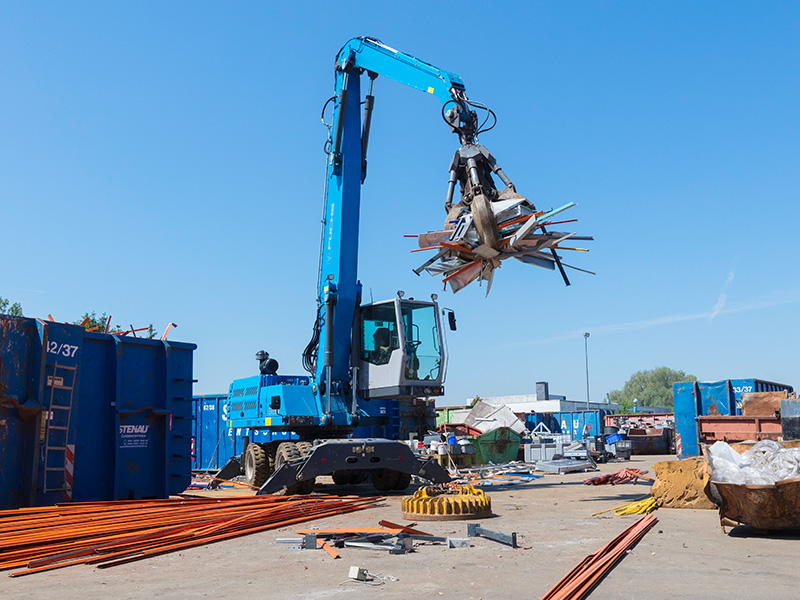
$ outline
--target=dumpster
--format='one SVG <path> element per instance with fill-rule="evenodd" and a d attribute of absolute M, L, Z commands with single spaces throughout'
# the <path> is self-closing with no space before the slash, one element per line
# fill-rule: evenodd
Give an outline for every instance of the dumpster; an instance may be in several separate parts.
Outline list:
<path fill-rule="evenodd" d="M 196 395 L 192 399 L 192 413 L 194 417 L 191 444 L 192 471 L 217 471 L 225 465 L 230 458 L 241 455 L 244 449 L 246 437 L 255 442 L 286 441 L 299 438 L 291 432 L 273 432 L 266 430 L 252 430 L 244 428 L 229 428 L 226 405 L 227 394 Z"/>
<path fill-rule="evenodd" d="M 594 437 L 603 433 L 605 416 L 611 414 L 611 410 L 591 410 L 587 411 L 561 412 L 552 414 L 559 424 L 561 433 L 569 434 L 573 441 L 578 441 Z"/>
<path fill-rule="evenodd" d="M 762 530 L 800 529 L 800 478 L 779 481 L 773 485 L 742 485 L 730 483 L 712 482 L 719 496 L 717 500 L 721 526 L 734 526 L 742 524 Z"/>
<path fill-rule="evenodd" d="M 713 382 L 678 382 L 673 384 L 674 409 L 677 453 L 680 458 L 699 455 L 697 416 L 736 416 L 742 414 L 742 393 L 786 391 L 792 393 L 793 386 L 756 379 L 733 379 Z"/>
<path fill-rule="evenodd" d="M 710 445 L 717 441 L 725 441 L 730 443 L 751 440 L 760 440 L 767 439 L 780 440 L 782 435 L 781 419 L 777 417 L 715 416 L 702 416 L 697 418 L 700 442 Z"/>
<path fill-rule="evenodd" d="M 78 326 L 28 318 L 0 315 L 0 507 L 46 505 L 66 501 L 100 501 L 118 499 L 162 498 L 183 491 L 190 481 L 192 358 L 195 345 L 89 332 Z"/>
<path fill-rule="evenodd" d="M 511 429 L 507 427 L 498 427 L 473 439 L 474 450 L 477 464 L 487 464 L 491 463 L 498 464 L 510 462 L 516 460 L 519 453 L 522 436 Z"/>
<path fill-rule="evenodd" d="M 673 433 L 672 429 L 664 427 L 665 428 L 632 428 L 627 431 L 627 438 L 631 443 L 631 448 L 632 454 L 640 455 L 666 454 L 670 453 L 670 447 Z"/>

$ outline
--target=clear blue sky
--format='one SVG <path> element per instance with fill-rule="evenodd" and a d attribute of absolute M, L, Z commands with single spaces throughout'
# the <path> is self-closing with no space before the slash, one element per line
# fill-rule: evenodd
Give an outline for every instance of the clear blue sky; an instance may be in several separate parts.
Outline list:
<path fill-rule="evenodd" d="M 299 355 L 311 335 L 324 175 L 322 104 L 333 93 L 333 56 L 348 38 L 367 34 L 463 77 L 470 98 L 487 103 L 498 115 L 498 126 L 481 138 L 522 192 L 541 209 L 576 201 L 577 232 L 595 236 L 590 253 L 567 257 L 598 276 L 570 272 L 574 285 L 565 288 L 557 274 L 509 260 L 497 273 L 489 299 L 477 285 L 439 300 L 457 312 L 459 330 L 451 335 L 447 404 L 458 404 L 473 396 L 532 393 L 536 380 L 550 381 L 550 392 L 585 399 L 584 331 L 588 331 L 591 398 L 599 400 L 637 371 L 665 365 L 710 380 L 751 376 L 800 386 L 800 241 L 800 4 L 787 2 L 471 2 L 3 3 L 0 9 L 0 222 L 3 256 L 0 266 L 0 295 L 21 302 L 26 315 L 73 321 L 86 311 L 110 312 L 119 325 L 179 324 L 171 338 L 195 343 L 196 393 L 226 392 L 229 380 L 256 373 L 255 351 L 267 348 L 286 373 L 302 373 Z M 434 97 L 379 78 L 367 180 L 363 188 L 360 274 L 367 298 L 387 299 L 400 289 L 420 298 L 441 290 L 437 279 L 410 273 L 422 260 L 404 234 L 436 229 L 442 222 L 448 163 L 458 141 L 442 123 Z"/>

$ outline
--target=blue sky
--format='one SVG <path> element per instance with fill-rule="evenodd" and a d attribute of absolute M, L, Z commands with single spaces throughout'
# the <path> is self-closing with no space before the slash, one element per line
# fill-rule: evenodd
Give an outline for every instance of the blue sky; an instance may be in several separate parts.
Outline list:
<path fill-rule="evenodd" d="M 449 336 L 450 362 L 445 403 L 459 404 L 469 397 L 531 393 L 537 380 L 549 381 L 551 392 L 585 400 L 584 331 L 589 331 L 590 398 L 599 400 L 639 370 L 666 365 L 706 380 L 755 377 L 799 386 L 800 288 L 797 233 L 800 211 L 800 5 L 787 2 L 523 2 L 397 2 L 211 3 L 3 3 L 0 10 L 0 199 L 4 259 L 0 265 L 0 295 L 21 302 L 26 315 L 73 321 L 86 311 L 109 312 L 119 325 L 179 324 L 170 337 L 195 343 L 196 393 L 223 393 L 232 379 L 256 373 L 255 351 L 264 348 L 281 363 L 283 373 L 301 373 L 300 354 L 310 336 L 313 317 L 325 157 L 320 108 L 333 91 L 333 59 L 348 38 L 367 34 L 463 77 L 470 98 L 487 104 L 498 114 L 498 127 L 481 137 L 522 193 L 543 210 L 576 201 L 577 232 L 596 237 L 588 254 L 569 253 L 569 261 L 598 275 L 569 272 L 574 285 L 565 287 L 555 273 L 509 261 L 497 272 L 491 294 L 473 285 L 458 294 L 442 293 L 437 279 L 410 273 L 422 261 L 405 235 L 441 226 L 448 165 L 458 139 L 443 125 L 435 98 L 378 78 L 367 181 L 363 187 L 360 274 L 367 300 L 391 298 L 399 288 L 418 298 L 438 291 L 441 304 L 457 311 L 459 330 Z"/>

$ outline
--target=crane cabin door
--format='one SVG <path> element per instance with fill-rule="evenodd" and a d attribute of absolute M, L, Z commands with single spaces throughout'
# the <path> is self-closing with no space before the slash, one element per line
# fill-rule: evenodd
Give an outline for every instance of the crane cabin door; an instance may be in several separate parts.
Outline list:
<path fill-rule="evenodd" d="M 441 395 L 444 376 L 445 355 L 438 307 L 435 302 L 423 302 L 397 298 L 392 300 L 361 306 L 358 333 L 359 359 L 358 390 L 360 398 L 415 398 Z"/>

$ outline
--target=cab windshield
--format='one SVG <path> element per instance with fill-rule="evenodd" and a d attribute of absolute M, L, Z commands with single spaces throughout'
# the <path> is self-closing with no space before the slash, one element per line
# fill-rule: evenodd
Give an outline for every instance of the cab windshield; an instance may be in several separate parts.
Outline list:
<path fill-rule="evenodd" d="M 406 356 L 405 375 L 406 379 L 417 380 L 436 380 L 439 376 L 441 351 L 439 345 L 439 336 L 436 317 L 435 306 L 431 305 L 420 305 L 403 302 L 401 308 L 404 335 L 406 342 L 405 352 Z"/>

